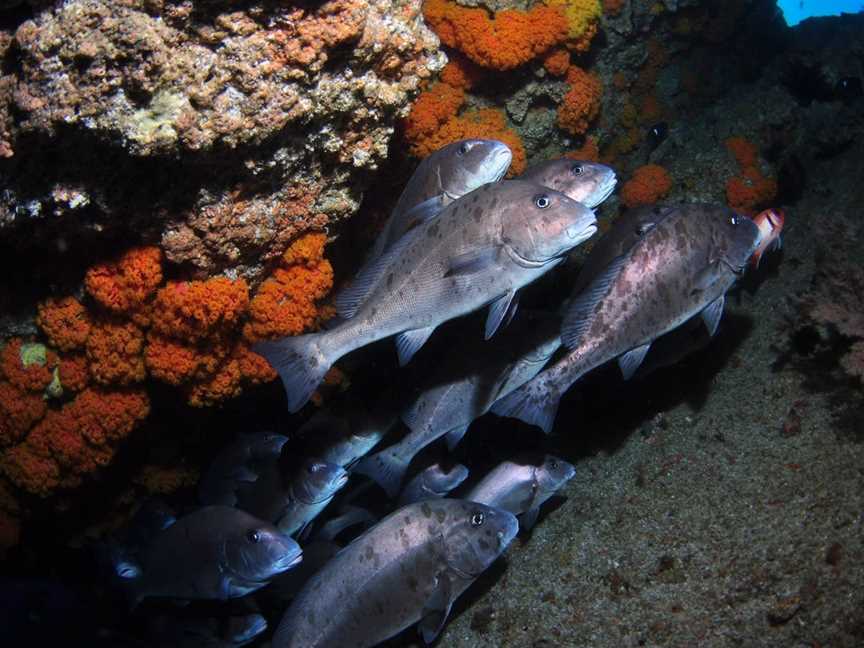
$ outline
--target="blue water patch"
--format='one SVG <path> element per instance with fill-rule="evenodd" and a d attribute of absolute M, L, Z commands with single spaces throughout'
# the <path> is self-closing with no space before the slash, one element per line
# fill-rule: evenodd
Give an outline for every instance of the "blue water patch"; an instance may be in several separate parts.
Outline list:
<path fill-rule="evenodd" d="M 864 11 L 864 1 L 860 0 L 778 0 L 777 4 L 783 13 L 788 26 L 793 26 L 810 17 L 838 15 L 842 13 L 854 13 Z"/>

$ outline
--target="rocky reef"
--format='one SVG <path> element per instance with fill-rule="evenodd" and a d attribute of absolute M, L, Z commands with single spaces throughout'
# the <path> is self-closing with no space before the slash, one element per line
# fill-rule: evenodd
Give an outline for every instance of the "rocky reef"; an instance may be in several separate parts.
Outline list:
<path fill-rule="evenodd" d="M 565 402 L 564 417 L 577 422 L 579 438 L 542 440 L 484 422 L 455 459 L 491 464 L 499 433 L 507 450 L 550 448 L 579 464 L 563 510 L 510 551 L 508 573 L 495 572 L 445 631 L 442 646 L 701 645 L 854 646 L 864 642 L 860 595 L 860 512 L 864 352 L 862 265 L 864 15 L 817 19 L 789 30 L 773 0 L 302 0 L 9 0 L 0 3 L 0 270 L 7 279 L 0 286 L 0 545 L 34 573 L 57 547 L 75 547 L 119 525 L 145 497 L 159 493 L 189 504 L 200 469 L 241 427 L 295 428 L 312 409 L 286 420 L 283 395 L 271 367 L 250 349 L 255 342 L 316 329 L 332 316 L 331 289 L 351 277 L 418 160 L 461 137 L 495 137 L 513 149 L 512 176 L 536 161 L 563 156 L 607 163 L 619 173 L 619 190 L 598 212 L 601 230 L 627 209 L 660 201 L 721 202 L 750 215 L 770 206 L 787 211 L 783 267 L 771 260 L 729 306 L 731 321 L 714 346 L 648 384 L 588 383 L 586 408 Z M 316 406 L 349 387 L 356 373 L 372 394 L 395 369 L 373 351 L 363 370 L 347 359 L 313 398 Z M 568 285 L 585 253 L 581 249 L 525 303 L 529 306 Z"/>

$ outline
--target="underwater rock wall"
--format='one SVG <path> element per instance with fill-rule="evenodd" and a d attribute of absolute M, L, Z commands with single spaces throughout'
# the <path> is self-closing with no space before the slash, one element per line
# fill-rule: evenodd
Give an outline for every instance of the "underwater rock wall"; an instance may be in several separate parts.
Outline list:
<path fill-rule="evenodd" d="M 11 26 L 0 37 L 4 74 L 0 83 L 0 152 L 3 158 L 0 221 L 5 238 L 40 247 L 106 238 L 106 230 L 135 233 L 161 245 L 169 261 L 192 266 L 202 277 L 228 270 L 253 278 L 266 260 L 278 256 L 296 235 L 311 228 L 319 229 L 354 213 L 373 172 L 386 157 L 396 120 L 423 80 L 443 66 L 437 38 L 418 19 L 420 0 L 336 0 L 314 5 L 274 2 L 122 1 L 82 0 L 57 4 L 35 3 L 31 17 Z M 27 17 L 26 5 L 15 16 Z"/>

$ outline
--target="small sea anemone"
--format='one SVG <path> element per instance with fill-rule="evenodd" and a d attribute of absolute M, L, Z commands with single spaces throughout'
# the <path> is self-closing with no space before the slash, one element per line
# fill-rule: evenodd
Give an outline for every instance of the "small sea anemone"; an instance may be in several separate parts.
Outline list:
<path fill-rule="evenodd" d="M 84 283 L 89 294 L 102 306 L 117 314 L 128 313 L 141 308 L 162 282 L 161 251 L 155 247 L 137 247 L 127 251 L 116 261 L 94 265 L 86 274 Z"/>
<path fill-rule="evenodd" d="M 85 308 L 79 301 L 72 297 L 66 297 L 59 299 L 50 298 L 38 305 L 36 321 L 52 346 L 61 351 L 69 351 L 83 348 L 89 335 L 91 324 L 90 318 Z"/>

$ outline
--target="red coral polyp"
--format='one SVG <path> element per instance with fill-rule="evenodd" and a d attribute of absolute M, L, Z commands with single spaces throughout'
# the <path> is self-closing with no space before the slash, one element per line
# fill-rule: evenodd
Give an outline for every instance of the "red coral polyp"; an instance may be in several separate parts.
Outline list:
<path fill-rule="evenodd" d="M 625 183 L 621 191 L 621 200 L 623 204 L 630 208 L 642 205 L 653 204 L 667 195 L 672 186 L 672 181 L 667 171 L 661 166 L 654 164 L 649 164 L 637 168 L 630 180 Z"/>
<path fill-rule="evenodd" d="M 62 351 L 69 351 L 83 348 L 89 335 L 91 326 L 90 318 L 85 308 L 79 301 L 72 297 L 66 297 L 61 299 L 55 299 L 51 298 L 39 304 L 36 321 L 52 346 Z"/>
<path fill-rule="evenodd" d="M 171 282 L 158 291 L 153 306 L 152 326 L 153 330 L 165 336 L 177 338 L 189 342 L 194 342 L 213 335 L 230 332 L 237 326 L 249 305 L 248 287 L 244 279 L 233 280 L 223 277 L 216 277 L 205 281 Z"/>

